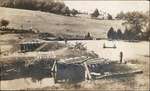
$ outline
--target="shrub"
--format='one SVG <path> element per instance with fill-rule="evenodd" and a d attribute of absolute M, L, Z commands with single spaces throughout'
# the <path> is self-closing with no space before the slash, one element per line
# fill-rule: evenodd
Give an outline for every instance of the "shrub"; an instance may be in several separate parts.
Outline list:
<path fill-rule="evenodd" d="M 108 20 L 112 20 L 113 19 L 112 15 L 108 14 L 107 18 Z"/>
<path fill-rule="evenodd" d="M 9 25 L 9 21 L 4 19 L 3 18 L 0 22 L 0 26 L 3 27 L 3 26 L 6 27 Z"/>
<path fill-rule="evenodd" d="M 77 13 L 78 15 L 78 11 L 74 9 L 72 9 L 71 13 L 74 17 Z"/>
<path fill-rule="evenodd" d="M 91 14 L 91 17 L 98 17 L 99 16 L 99 12 L 98 9 L 94 9 L 96 10 Z"/>
<path fill-rule="evenodd" d="M 61 9 L 61 13 L 64 15 L 70 16 L 70 12 L 71 13 L 68 7 L 64 7 Z"/>
<path fill-rule="evenodd" d="M 85 39 L 89 39 L 89 40 L 93 39 L 90 33 L 88 32 L 86 36 L 85 34 Z"/>

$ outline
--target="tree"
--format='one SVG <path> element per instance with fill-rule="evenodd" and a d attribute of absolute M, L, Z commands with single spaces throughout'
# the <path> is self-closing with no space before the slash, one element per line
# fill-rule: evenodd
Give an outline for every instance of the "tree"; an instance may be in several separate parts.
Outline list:
<path fill-rule="evenodd" d="M 58 3 L 53 3 L 53 7 L 50 8 L 50 11 L 57 14 L 62 14 L 61 9 L 65 7 L 67 7 L 62 3 L 56 2 Z M 47 11 L 50 6 L 51 5 L 49 5 L 45 5 L 48 6 L 47 9 Z"/>
<path fill-rule="evenodd" d="M 90 33 L 88 31 L 87 37 L 91 37 Z"/>
<path fill-rule="evenodd" d="M 132 12 L 127 12 L 125 15 L 125 20 L 126 20 L 123 24 L 123 25 L 127 25 L 131 27 L 130 28 L 128 32 L 131 34 L 128 34 L 128 38 L 129 37 L 128 39 L 139 39 L 142 35 L 143 36 L 142 28 L 143 29 L 146 25 L 148 21 L 149 23 L 148 18 L 148 16 L 146 14 L 139 12 L 136 11 Z"/>
<path fill-rule="evenodd" d="M 150 40 L 150 26 L 147 26 L 146 31 L 146 36 L 147 34 L 146 39 L 149 40 Z"/>
<path fill-rule="evenodd" d="M 88 32 L 86 36 L 85 34 L 85 39 L 92 39 L 92 37 L 90 33 Z"/>
<path fill-rule="evenodd" d="M 4 27 L 6 28 L 9 24 L 9 21 L 4 19 L 3 18 L 0 22 L 1 27 L 5 26 Z"/>
<path fill-rule="evenodd" d="M 128 31 L 129 31 L 127 27 L 126 26 L 123 34 L 123 38 L 125 41 L 128 37 Z"/>
<path fill-rule="evenodd" d="M 107 18 L 108 20 L 112 20 L 113 19 L 112 15 L 108 14 Z"/>
<path fill-rule="evenodd" d="M 132 32 L 133 30 L 135 34 L 137 34 L 141 32 L 141 30 L 143 27 L 145 23 L 146 20 L 147 22 L 147 17 L 143 14 L 139 12 L 128 12 L 125 17 L 126 18 L 126 22 L 123 23 L 125 24 L 129 24 L 131 28 Z"/>
<path fill-rule="evenodd" d="M 124 20 L 125 18 L 125 14 L 122 10 L 121 12 L 117 14 L 115 18 L 121 20 L 121 19 Z"/>
<path fill-rule="evenodd" d="M 144 32 L 143 33 L 142 39 L 145 40 L 150 40 L 150 26 L 148 26 L 150 25 L 146 26 L 146 31 Z"/>
<path fill-rule="evenodd" d="M 62 14 L 65 15 L 70 16 L 70 12 L 71 13 L 69 9 L 69 7 L 63 7 L 61 10 Z"/>
<path fill-rule="evenodd" d="M 99 12 L 97 8 L 95 10 L 91 15 L 91 17 L 98 17 L 99 16 Z"/>
<path fill-rule="evenodd" d="M 117 32 L 117 39 L 122 39 L 123 34 L 122 33 L 121 29 L 118 29 Z"/>
<path fill-rule="evenodd" d="M 68 8 L 67 6 L 65 11 L 67 16 L 70 16 L 70 12 L 69 7 Z"/>
<path fill-rule="evenodd" d="M 54 13 L 58 14 L 59 13 L 59 9 L 60 9 L 58 5 L 54 7 L 50 10 L 53 14 Z"/>
<path fill-rule="evenodd" d="M 74 9 L 72 9 L 71 13 L 73 16 L 77 16 L 75 15 L 78 14 L 78 11 Z"/>
<path fill-rule="evenodd" d="M 130 29 L 129 30 L 126 26 L 125 31 L 123 35 L 123 39 L 126 40 L 132 40 L 136 38 L 136 36 L 134 32 Z"/>
<path fill-rule="evenodd" d="M 111 39 L 116 39 L 116 33 L 113 28 L 114 27 L 111 27 L 108 32 L 107 35 L 108 38 Z"/>

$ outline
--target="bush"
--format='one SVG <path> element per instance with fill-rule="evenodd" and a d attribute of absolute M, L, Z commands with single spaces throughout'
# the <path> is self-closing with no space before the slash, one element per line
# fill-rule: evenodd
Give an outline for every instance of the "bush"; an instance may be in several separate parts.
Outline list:
<path fill-rule="evenodd" d="M 64 7 L 61 9 L 61 13 L 64 15 L 70 16 L 70 12 L 71 13 L 68 7 Z"/>
<path fill-rule="evenodd" d="M 112 20 L 113 19 L 112 15 L 108 14 L 107 18 L 108 20 Z"/>
<path fill-rule="evenodd" d="M 9 21 L 4 19 L 3 18 L 0 22 L 0 26 L 3 27 L 3 26 L 6 27 L 9 25 Z"/>
<path fill-rule="evenodd" d="M 72 9 L 71 13 L 74 17 L 77 13 L 78 15 L 78 11 L 74 9 Z"/>
<path fill-rule="evenodd" d="M 85 39 L 89 39 L 89 40 L 93 39 L 90 33 L 88 32 L 86 36 L 85 34 Z"/>
<path fill-rule="evenodd" d="M 98 9 L 94 9 L 96 10 L 91 14 L 91 17 L 98 17 L 99 16 L 99 12 Z"/>

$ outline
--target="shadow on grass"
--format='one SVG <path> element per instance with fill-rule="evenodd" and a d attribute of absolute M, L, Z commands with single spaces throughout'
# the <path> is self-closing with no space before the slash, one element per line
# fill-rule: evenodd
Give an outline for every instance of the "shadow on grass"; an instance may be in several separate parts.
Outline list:
<path fill-rule="evenodd" d="M 30 77 L 34 80 L 32 81 L 39 80 L 40 80 L 47 77 L 51 77 L 51 72 L 50 70 L 54 61 L 54 59 L 48 59 L 50 60 L 44 59 L 42 59 L 42 60 L 29 63 L 26 63 L 26 61 L 22 59 L 23 60 L 16 60 L 16 62 L 8 63 L 1 63 L 0 68 L 0 80 L 12 80 L 20 78 L 26 78 Z"/>
<path fill-rule="evenodd" d="M 1 63 L 0 68 L 1 68 L 0 78 L 1 78 L 0 80 L 12 80 L 20 78 L 26 78 L 31 77 L 33 81 L 34 82 L 39 81 L 43 79 L 48 77 L 52 77 L 51 70 L 52 67 L 55 59 L 43 59 L 39 60 L 31 61 L 28 62 L 22 59 L 23 60 L 19 60 L 19 59 L 15 61 L 17 62 L 9 63 Z M 85 71 L 84 66 L 80 65 L 70 64 L 58 64 L 58 69 L 56 78 L 58 79 L 56 80 L 60 80 L 60 84 L 63 79 L 65 82 L 72 83 L 77 83 L 83 81 L 85 78 Z M 93 66 L 88 66 L 90 71 L 92 72 L 101 73 L 99 74 L 103 75 L 107 73 L 112 73 L 110 74 L 122 72 L 127 72 L 132 70 L 132 68 L 130 68 L 125 64 L 121 64 L 114 62 L 109 62 L 111 63 L 99 64 L 95 64 L 98 65 L 93 68 L 91 67 Z M 129 80 L 129 77 L 131 77 L 134 75 L 120 75 L 118 76 L 105 77 L 107 78 L 116 79 L 120 80 L 122 77 L 127 77 Z"/>

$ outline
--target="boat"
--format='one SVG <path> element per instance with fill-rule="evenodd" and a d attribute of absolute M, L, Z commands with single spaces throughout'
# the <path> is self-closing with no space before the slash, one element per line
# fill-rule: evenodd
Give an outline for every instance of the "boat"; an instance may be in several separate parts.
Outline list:
<path fill-rule="evenodd" d="M 104 42 L 103 47 L 104 48 L 117 48 L 115 44 L 112 46 L 106 46 Z"/>

